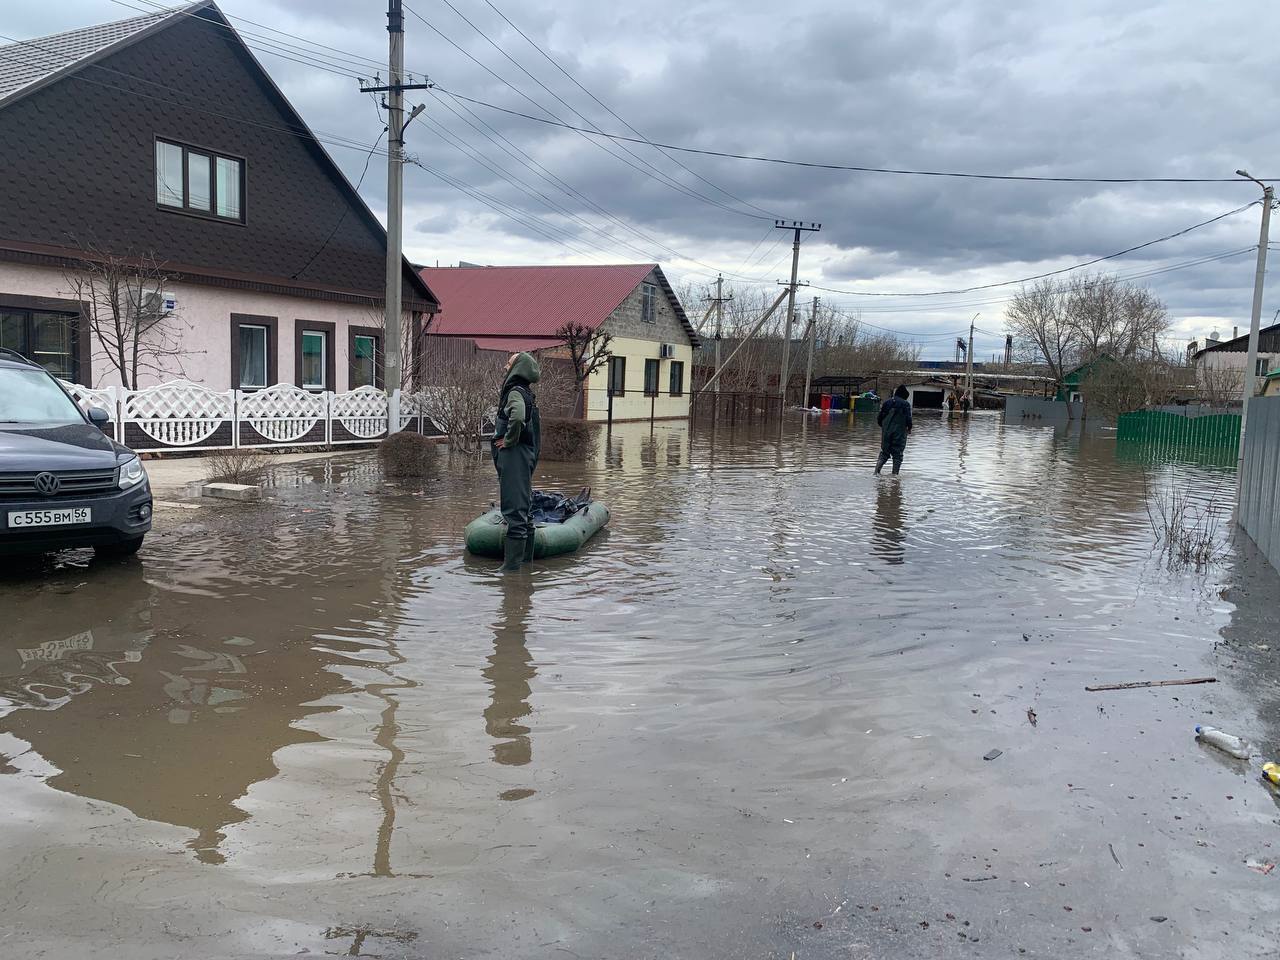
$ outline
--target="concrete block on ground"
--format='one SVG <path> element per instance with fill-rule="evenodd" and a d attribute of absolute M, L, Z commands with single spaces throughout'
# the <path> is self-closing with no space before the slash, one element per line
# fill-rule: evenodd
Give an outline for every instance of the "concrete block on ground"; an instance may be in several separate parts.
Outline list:
<path fill-rule="evenodd" d="M 204 485 L 202 489 L 202 496 L 244 501 L 261 499 L 261 486 L 253 485 L 226 483 L 210 483 Z"/>

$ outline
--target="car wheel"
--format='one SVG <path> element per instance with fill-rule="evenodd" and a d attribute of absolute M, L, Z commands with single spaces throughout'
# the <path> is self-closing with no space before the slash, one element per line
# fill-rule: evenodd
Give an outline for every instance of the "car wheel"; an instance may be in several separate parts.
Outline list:
<path fill-rule="evenodd" d="M 138 537 L 124 540 L 114 543 L 95 546 L 95 553 L 100 556 L 115 557 L 131 556 L 137 553 L 144 541 L 144 537 Z"/>

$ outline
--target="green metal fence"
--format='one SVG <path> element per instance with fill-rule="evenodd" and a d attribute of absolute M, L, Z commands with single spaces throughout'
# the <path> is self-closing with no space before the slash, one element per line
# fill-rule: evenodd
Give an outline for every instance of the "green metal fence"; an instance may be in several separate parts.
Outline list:
<path fill-rule="evenodd" d="M 1142 453 L 1155 459 L 1193 459 L 1204 462 L 1233 463 L 1238 448 L 1240 432 L 1240 414 L 1228 413 L 1189 416 L 1157 410 L 1144 410 L 1121 415 L 1117 420 L 1117 441 L 1125 446 L 1141 448 Z"/>

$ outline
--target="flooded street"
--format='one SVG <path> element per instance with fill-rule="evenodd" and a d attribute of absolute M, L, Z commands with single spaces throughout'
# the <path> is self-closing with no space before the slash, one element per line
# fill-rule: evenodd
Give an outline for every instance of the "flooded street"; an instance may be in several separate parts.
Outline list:
<path fill-rule="evenodd" d="M 10 566 L 0 576 L 0 855 L 0 957 L 252 958 L 302 954 L 396 958 L 626 958 L 1239 957 L 1273 955 L 1280 888 L 1280 809 L 1251 767 L 1194 741 L 1202 721 L 1251 738 L 1267 759 L 1280 759 L 1280 577 L 1243 541 L 1207 573 L 1170 570 L 1153 547 L 1141 462 L 1118 455 L 1115 441 L 978 415 L 948 422 L 921 411 L 900 479 L 871 475 L 879 435 L 868 417 L 744 427 L 630 424 L 615 430 L 606 455 L 585 467 L 543 464 L 538 486 L 573 491 L 588 483 L 613 512 L 611 526 L 576 555 L 534 563 L 533 572 L 499 579 L 495 562 L 463 556 L 461 528 L 497 495 L 491 468 L 442 468 L 441 479 L 384 484 L 373 453 L 275 468 L 265 502 L 163 509 L 137 563 L 96 563 L 88 552 Z M 1182 465 L 1176 476 L 1203 497 L 1231 494 L 1234 473 Z M 1216 675 L 1214 684 L 1086 694 L 1087 684 Z"/>

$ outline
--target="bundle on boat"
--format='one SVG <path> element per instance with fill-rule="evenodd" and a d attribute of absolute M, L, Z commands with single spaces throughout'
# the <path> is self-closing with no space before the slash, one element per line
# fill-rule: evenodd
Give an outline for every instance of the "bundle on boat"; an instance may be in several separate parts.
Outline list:
<path fill-rule="evenodd" d="M 535 526 L 534 543 L 534 558 L 554 556 L 575 551 L 609 521 L 610 515 L 607 506 L 591 498 L 590 488 L 585 488 L 574 497 L 552 492 L 534 491 L 530 516 Z M 481 556 L 502 558 L 506 524 L 499 509 L 492 505 L 489 510 L 470 522 L 464 530 L 465 547 L 470 553 Z"/>

